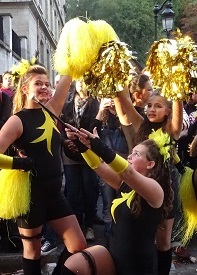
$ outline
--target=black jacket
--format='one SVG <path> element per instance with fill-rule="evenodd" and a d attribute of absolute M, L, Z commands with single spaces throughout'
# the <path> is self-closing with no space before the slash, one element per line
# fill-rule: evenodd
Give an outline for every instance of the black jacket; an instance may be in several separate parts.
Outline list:
<path fill-rule="evenodd" d="M 97 127 L 99 133 L 100 133 L 102 122 L 98 120 L 95 119 L 99 109 L 99 101 L 95 98 L 90 96 L 88 99 L 88 102 L 80 120 L 80 127 L 78 128 L 83 128 L 91 132 L 92 132 L 94 127 Z M 72 95 L 74 95 L 73 96 L 69 98 L 71 99 L 66 101 L 62 110 L 62 114 L 61 119 L 65 122 L 70 124 L 76 127 L 77 126 L 76 121 L 76 116 L 74 99 L 76 95 L 76 91 L 74 91 Z M 67 157 L 68 157 L 76 161 L 80 161 L 83 160 L 83 159 L 80 153 L 76 152 L 71 152 L 68 148 L 64 147 L 64 151 Z M 64 129 L 63 128 L 62 134 L 63 138 L 67 139 L 66 138 Z"/>
<path fill-rule="evenodd" d="M 10 97 L 5 93 L 1 91 L 0 92 L 0 130 L 10 116 L 11 115 L 11 111 L 12 101 Z"/>

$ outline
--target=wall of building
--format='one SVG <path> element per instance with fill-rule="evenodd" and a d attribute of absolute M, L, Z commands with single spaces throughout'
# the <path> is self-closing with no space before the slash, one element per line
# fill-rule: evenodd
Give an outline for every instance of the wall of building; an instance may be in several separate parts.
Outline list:
<path fill-rule="evenodd" d="M 51 61 L 59 38 L 60 32 L 65 23 L 65 14 L 63 6 L 66 2 L 63 0 L 54 0 L 14 1 L 0 1 L 0 14 L 3 18 L 4 39 L 0 41 L 0 56 L 1 60 L 0 65 L 0 74 L 11 68 L 12 64 L 16 64 L 22 58 L 30 60 L 38 50 L 39 53 L 39 60 L 49 71 L 50 76 L 52 83 L 56 74 L 51 65 Z M 12 29 L 20 38 L 21 54 L 20 56 L 13 52 L 12 45 Z"/>

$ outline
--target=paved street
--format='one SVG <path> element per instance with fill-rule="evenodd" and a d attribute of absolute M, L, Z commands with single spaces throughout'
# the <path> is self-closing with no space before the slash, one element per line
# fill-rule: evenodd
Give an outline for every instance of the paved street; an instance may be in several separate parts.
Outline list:
<path fill-rule="evenodd" d="M 20 253 L 0 253 L 0 275 L 23 275 L 22 268 L 22 254 Z M 180 274 L 189 275 L 193 275 L 197 274 L 197 263 L 193 263 L 184 261 L 177 260 L 176 256 L 174 254 L 173 258 L 173 262 L 175 267 L 175 270 L 170 271 L 170 275 L 176 274 L 177 275 L 182 275 Z M 90 246 L 96 244 L 106 245 L 107 241 L 107 240 L 104 234 L 104 226 L 102 225 L 97 225 L 95 224 L 94 226 L 96 238 L 96 241 L 92 242 L 89 243 Z M 56 262 L 59 255 L 63 247 L 64 246 L 60 243 L 59 242 L 57 251 L 48 256 L 42 257 L 41 261 L 43 267 L 48 263 L 52 263 Z M 191 255 L 197 258 L 197 234 L 195 234 L 193 238 L 188 247 L 188 250 Z M 101 210 L 102 206 L 101 200 L 100 201 L 99 210 L 100 208 Z M 48 273 L 44 273 L 43 275 L 44 275 Z M 105 275 L 109 275 L 107 274 L 102 274 Z"/>

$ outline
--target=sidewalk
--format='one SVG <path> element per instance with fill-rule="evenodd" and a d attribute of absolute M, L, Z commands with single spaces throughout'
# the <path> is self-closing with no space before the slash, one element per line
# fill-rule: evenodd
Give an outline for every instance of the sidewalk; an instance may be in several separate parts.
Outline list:
<path fill-rule="evenodd" d="M 24 273 L 16 273 L 17 271 L 22 269 L 22 254 L 20 253 L 14 253 L 6 254 L 0 253 L 0 275 L 7 275 L 14 274 L 21 275 Z M 175 256 L 173 256 L 173 262 L 176 269 L 176 270 L 171 270 L 170 275 L 193 275 L 197 274 L 197 263 L 193 263 L 189 262 L 189 263 L 177 261 Z M 96 244 L 106 245 L 106 239 L 104 233 L 104 226 L 102 225 L 94 225 L 95 232 L 96 236 L 96 241 L 89 243 L 89 246 Z M 42 257 L 41 261 L 43 268 L 46 263 L 54 263 L 58 260 L 57 259 L 63 248 L 63 244 L 59 243 L 58 248 L 55 252 L 50 255 L 43 257 Z M 188 251 L 189 251 L 191 255 L 197 257 L 197 234 L 195 234 L 193 238 L 188 247 Z M 107 274 L 102 274 L 105 275 L 109 275 Z"/>
<path fill-rule="evenodd" d="M 23 275 L 22 271 L 17 273 L 17 271 L 22 269 L 22 253 L 0 253 L 0 275 Z M 181 261 L 177 261 L 177 258 L 174 254 L 173 259 L 173 263 L 176 270 L 171 270 L 170 275 L 197 275 L 197 262 L 195 263 Z M 96 239 L 94 242 L 89 242 L 88 245 L 91 246 L 97 244 L 106 246 L 107 242 L 106 237 L 104 233 L 104 225 L 99 225 L 95 224 L 94 227 Z M 47 263 L 56 263 L 57 260 L 60 254 L 63 249 L 63 243 L 58 243 L 58 249 L 50 255 L 41 257 L 41 262 L 43 268 Z M 191 255 L 197 258 L 197 234 L 195 234 L 189 245 L 187 249 Z M 98 201 L 98 207 L 99 215 L 101 215 L 102 204 L 101 197 Z M 110 275 L 108 274 L 102 274 L 105 275 Z"/>

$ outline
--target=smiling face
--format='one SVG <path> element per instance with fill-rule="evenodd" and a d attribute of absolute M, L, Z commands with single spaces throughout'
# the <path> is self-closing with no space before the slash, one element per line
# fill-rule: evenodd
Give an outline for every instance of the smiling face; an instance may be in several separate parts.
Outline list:
<path fill-rule="evenodd" d="M 163 122 L 167 116 L 171 113 L 171 109 L 169 108 L 169 104 L 166 99 L 161 96 L 157 95 L 154 95 L 149 98 L 147 105 L 147 118 L 152 122 Z"/>
<path fill-rule="evenodd" d="M 147 150 L 148 150 L 146 146 L 142 144 L 139 144 L 133 148 L 132 152 L 128 157 L 127 159 L 129 163 L 133 166 L 135 170 L 145 176 L 149 173 L 150 169 L 152 169 L 154 166 L 155 164 L 156 163 L 148 158 Z"/>
<path fill-rule="evenodd" d="M 28 97 L 30 99 L 32 95 L 32 94 L 42 103 L 44 104 L 49 100 L 51 92 L 51 86 L 48 77 L 44 74 L 35 74 L 28 83 L 27 85 L 23 85 L 22 89 L 24 94 L 25 93 Z"/>

